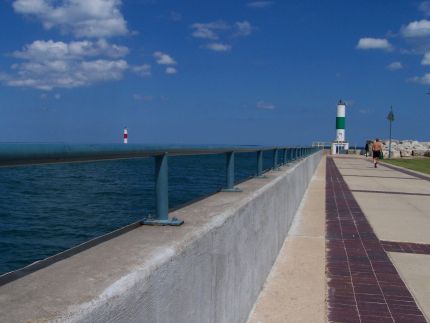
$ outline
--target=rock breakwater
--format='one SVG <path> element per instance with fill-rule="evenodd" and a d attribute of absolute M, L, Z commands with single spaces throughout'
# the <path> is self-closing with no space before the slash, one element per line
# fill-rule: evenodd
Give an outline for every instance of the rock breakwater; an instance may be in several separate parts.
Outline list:
<path fill-rule="evenodd" d="M 414 140 L 391 140 L 391 146 L 392 158 L 408 157 L 415 156 L 421 156 L 430 157 L 430 142 L 421 142 Z M 382 140 L 383 146 L 383 151 L 384 157 L 388 157 L 389 153 L 389 140 Z"/>

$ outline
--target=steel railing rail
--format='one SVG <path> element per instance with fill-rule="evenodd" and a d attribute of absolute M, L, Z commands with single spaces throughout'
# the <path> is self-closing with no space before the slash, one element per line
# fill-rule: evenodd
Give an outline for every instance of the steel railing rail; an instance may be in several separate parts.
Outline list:
<path fill-rule="evenodd" d="M 261 146 L 178 146 L 171 145 L 165 146 L 130 144 L 76 144 L 72 145 L 66 144 L 32 144 L 6 143 L 0 145 L 0 166 L 7 167 L 21 165 L 26 165 L 50 163 L 61 163 L 91 161 L 123 159 L 150 157 L 155 158 L 155 205 L 156 211 L 154 216 L 149 216 L 142 220 L 142 224 L 159 225 L 181 225 L 184 221 L 174 218 L 168 218 L 168 156 L 184 156 L 195 155 L 226 154 L 226 183 L 222 191 L 229 192 L 241 192 L 238 188 L 234 186 L 235 178 L 234 162 L 236 153 L 255 152 L 257 156 L 256 161 L 256 177 L 263 177 L 263 152 L 272 151 L 273 155 L 272 169 L 277 170 L 280 166 L 309 155 L 321 149 L 317 147 L 297 147 L 291 148 L 283 146 L 275 146 L 271 147 Z"/>

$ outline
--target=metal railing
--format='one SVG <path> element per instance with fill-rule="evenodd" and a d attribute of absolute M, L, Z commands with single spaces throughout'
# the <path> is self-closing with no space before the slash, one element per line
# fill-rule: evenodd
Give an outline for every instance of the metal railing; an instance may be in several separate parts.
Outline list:
<path fill-rule="evenodd" d="M 151 157 L 155 159 L 155 214 L 142 219 L 142 224 L 155 225 L 181 225 L 184 221 L 174 218 L 169 218 L 168 211 L 169 200 L 168 193 L 168 156 L 179 156 L 221 154 L 225 154 L 226 162 L 225 186 L 221 191 L 228 192 L 241 192 L 235 185 L 235 169 L 234 162 L 236 153 L 256 153 L 256 177 L 263 177 L 263 153 L 271 151 L 273 155 L 272 164 L 272 170 L 278 170 L 280 166 L 305 157 L 321 149 L 317 147 L 297 147 L 293 148 L 283 147 L 239 146 L 156 146 L 133 144 L 124 145 L 115 144 L 76 145 L 56 144 L 0 144 L 0 166 L 5 167 L 36 164 L 77 162 Z"/>

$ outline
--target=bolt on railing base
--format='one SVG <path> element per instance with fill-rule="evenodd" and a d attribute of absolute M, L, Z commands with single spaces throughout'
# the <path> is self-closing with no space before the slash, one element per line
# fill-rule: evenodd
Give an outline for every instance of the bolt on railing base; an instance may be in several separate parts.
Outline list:
<path fill-rule="evenodd" d="M 143 219 L 141 222 L 143 225 L 164 226 L 179 226 L 183 224 L 185 222 L 184 221 L 173 217 L 173 218 L 165 220 L 154 219 L 150 218 Z"/>
<path fill-rule="evenodd" d="M 259 179 L 264 179 L 269 178 L 265 175 L 257 175 L 253 177 Z"/>
<path fill-rule="evenodd" d="M 239 188 L 235 187 L 231 188 L 229 188 L 221 189 L 221 192 L 241 192 L 243 191 Z"/>

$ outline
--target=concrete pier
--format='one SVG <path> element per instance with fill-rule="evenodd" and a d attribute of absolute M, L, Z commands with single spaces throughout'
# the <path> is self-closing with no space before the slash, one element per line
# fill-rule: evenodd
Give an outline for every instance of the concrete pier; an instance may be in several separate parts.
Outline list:
<path fill-rule="evenodd" d="M 266 174 L 265 178 L 256 178 L 237 185 L 242 191 L 233 193 L 221 192 L 172 213 L 171 215 L 186 221 L 181 227 L 140 227 L 17 280 L 0 287 L 0 322 L 204 322 L 242 322 L 246 321 L 284 241 L 307 187 L 322 156 L 322 151 Z"/>
<path fill-rule="evenodd" d="M 172 214 L 186 220 L 184 227 L 141 227 L 11 283 L 0 287 L 0 322 L 107 322 L 286 322 L 430 322 L 430 176 L 386 165 L 374 168 L 370 159 L 357 156 L 324 157 L 320 163 L 321 154 L 316 154 L 305 159 L 259 178 L 242 183 L 240 193 L 220 193 L 179 210 Z"/>

